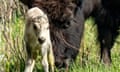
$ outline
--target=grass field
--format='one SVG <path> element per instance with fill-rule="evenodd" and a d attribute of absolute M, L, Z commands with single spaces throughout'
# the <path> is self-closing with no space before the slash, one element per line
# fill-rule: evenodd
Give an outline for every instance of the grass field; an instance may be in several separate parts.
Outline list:
<path fill-rule="evenodd" d="M 71 64 L 69 72 L 120 72 L 120 48 L 120 36 L 116 39 L 116 43 L 115 43 L 113 48 L 112 49 L 112 58 L 113 62 L 111 66 L 110 67 L 106 67 L 99 62 L 99 42 L 95 41 L 97 40 L 97 34 L 96 25 L 94 25 L 94 22 L 92 18 L 90 18 L 86 21 L 85 25 L 85 29 L 83 39 L 81 45 L 80 52 L 76 60 L 73 64 Z M 25 50 L 23 39 L 24 29 L 24 18 L 22 17 L 17 17 L 19 18 L 15 18 L 12 22 L 5 24 L 1 24 L 0 22 L 0 72 L 23 72 L 24 68 L 24 63 L 26 55 Z M 43 72 L 41 65 L 39 59 L 40 61 L 40 56 L 38 56 L 37 62 L 34 69 L 34 72 Z"/>

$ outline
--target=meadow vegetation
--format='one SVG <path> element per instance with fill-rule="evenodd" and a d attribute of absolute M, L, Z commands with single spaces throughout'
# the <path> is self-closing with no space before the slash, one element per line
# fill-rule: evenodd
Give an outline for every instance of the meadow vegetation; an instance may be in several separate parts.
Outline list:
<path fill-rule="evenodd" d="M 26 57 L 24 41 L 23 37 L 24 33 L 25 19 L 24 15 L 26 10 L 22 5 L 23 4 L 20 4 L 18 0 L 0 0 L 0 72 L 23 72 L 24 70 L 24 68 Z M 85 29 L 82 41 L 81 43 L 80 52 L 75 62 L 70 65 L 70 69 L 69 72 L 119 72 L 120 70 L 120 37 L 119 35 L 115 42 L 114 46 L 111 51 L 112 51 L 112 58 L 113 62 L 110 67 L 106 67 L 101 63 L 100 62 L 100 57 L 99 59 L 100 54 L 99 50 L 100 50 L 99 46 L 99 42 L 97 42 L 97 31 L 96 26 L 94 22 L 94 19 L 90 17 L 90 18 L 86 20 L 85 25 Z M 41 57 L 39 56 L 38 56 L 34 70 L 34 72 L 43 72 L 43 70 L 40 61 Z"/>

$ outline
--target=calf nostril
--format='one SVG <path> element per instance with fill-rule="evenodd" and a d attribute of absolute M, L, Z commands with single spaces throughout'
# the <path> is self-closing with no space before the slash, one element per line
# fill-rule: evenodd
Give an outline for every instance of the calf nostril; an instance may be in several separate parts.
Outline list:
<path fill-rule="evenodd" d="M 39 38 L 38 39 L 39 43 L 41 44 L 45 42 L 45 38 L 43 37 Z"/>

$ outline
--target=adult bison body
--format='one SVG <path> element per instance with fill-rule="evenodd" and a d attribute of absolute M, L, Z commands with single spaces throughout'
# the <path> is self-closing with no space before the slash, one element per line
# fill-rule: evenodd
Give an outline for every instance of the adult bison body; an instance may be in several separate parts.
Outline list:
<path fill-rule="evenodd" d="M 119 32 L 118 32 L 120 24 L 120 0 L 82 0 L 81 9 L 84 14 L 84 18 L 89 18 L 87 17 L 92 16 L 94 18 L 97 25 L 98 33 L 98 41 L 100 42 L 101 52 L 101 60 L 104 64 L 109 65 L 110 65 L 111 61 L 112 61 L 111 58 L 111 49 L 114 43 L 117 36 L 118 36 Z"/>

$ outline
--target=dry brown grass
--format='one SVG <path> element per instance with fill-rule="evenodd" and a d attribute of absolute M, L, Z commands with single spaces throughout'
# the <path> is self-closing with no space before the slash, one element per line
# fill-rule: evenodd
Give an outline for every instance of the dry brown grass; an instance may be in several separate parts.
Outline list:
<path fill-rule="evenodd" d="M 17 20 L 18 17 L 22 17 L 19 15 L 24 15 L 26 9 L 23 6 L 18 0 L 0 0 L 0 72 L 14 72 L 16 71 L 14 70 L 19 70 L 19 72 L 21 67 L 20 66 L 21 62 L 22 62 L 24 66 L 24 56 L 26 55 L 23 55 L 24 50 L 23 49 L 24 45 L 23 44 L 23 30 L 24 25 L 23 22 Z M 22 29 L 18 29 L 18 28 L 22 28 Z M 16 65 L 16 67 L 14 66 L 13 65 Z M 13 69 L 14 71 L 10 70 Z M 23 26 L 21 25 L 22 23 L 23 25 Z M 11 67 L 13 66 L 13 68 Z"/>

